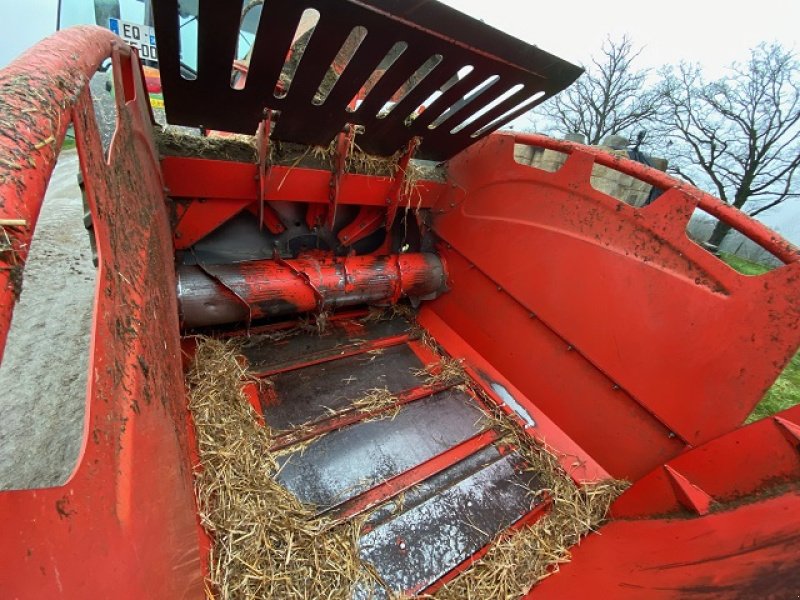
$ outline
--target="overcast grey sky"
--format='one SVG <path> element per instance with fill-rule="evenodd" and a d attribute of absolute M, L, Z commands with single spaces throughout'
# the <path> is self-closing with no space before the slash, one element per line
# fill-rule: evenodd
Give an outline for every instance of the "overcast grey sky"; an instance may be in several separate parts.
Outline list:
<path fill-rule="evenodd" d="M 586 62 L 607 35 L 618 36 L 628 32 L 636 44 L 646 46 L 641 58 L 642 64 L 655 66 L 686 60 L 699 61 L 713 74 L 733 60 L 744 58 L 748 49 L 761 41 L 777 40 L 797 50 L 800 43 L 800 0 L 761 0 L 749 3 L 695 0 L 671 0 L 665 3 L 619 0 L 605 2 L 583 0 L 540 2 L 528 0 L 443 0 L 448 4 L 522 39 L 573 62 Z M 57 0 L 0 0 L 0 66 L 4 66 L 22 51 L 55 29 Z"/>
<path fill-rule="evenodd" d="M 787 47 L 800 52 L 800 0 L 761 0 L 749 3 L 695 0 L 673 0 L 663 3 L 622 0 L 606 2 L 584 0 L 537 2 L 530 0 L 443 0 L 448 4 L 528 42 L 575 63 L 588 62 L 607 36 L 617 37 L 628 33 L 635 45 L 644 47 L 639 60 L 640 66 L 658 67 L 683 61 L 696 61 L 703 65 L 709 75 L 719 75 L 731 61 L 746 59 L 749 49 L 762 41 L 778 41 Z M 57 0 L 0 0 L 0 67 L 4 66 L 20 53 L 55 29 Z M 764 220 L 800 244 L 800 218 L 790 218 L 799 212 L 787 206 L 763 214 Z"/>

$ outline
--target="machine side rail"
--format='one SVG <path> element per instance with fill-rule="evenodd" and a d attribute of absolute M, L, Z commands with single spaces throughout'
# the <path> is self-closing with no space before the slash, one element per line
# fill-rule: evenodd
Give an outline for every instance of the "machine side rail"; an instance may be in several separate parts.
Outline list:
<path fill-rule="evenodd" d="M 621 172 L 663 190 L 675 188 L 684 192 L 697 201 L 697 207 L 728 225 L 769 252 L 785 264 L 789 264 L 800 261 L 800 249 L 745 213 L 709 194 L 675 178 L 662 171 L 624 157 L 608 153 L 600 149 L 536 134 L 516 134 L 515 143 L 571 154 L 576 151 L 592 156 L 595 163 Z"/>
<path fill-rule="evenodd" d="M 143 76 L 136 53 L 110 32 L 98 27 L 79 27 L 61 31 L 32 48 L 0 74 L 0 115 L 10 122 L 0 129 L 0 217 L 3 221 L 3 251 L 0 255 L 0 350 L 4 347 L 28 251 L 47 187 L 68 125 L 72 123 L 97 244 L 98 260 L 82 443 L 76 465 L 67 482 L 53 488 L 0 491 L 0 565 L 0 594 L 4 597 L 144 597 L 199 597 L 203 595 L 202 539 L 194 498 L 179 337 L 172 244 L 163 186 L 152 133 L 152 120 Z M 102 145 L 88 82 L 99 65 L 110 57 L 113 69 L 117 124 L 107 151 Z"/>
<path fill-rule="evenodd" d="M 77 27 L 48 38 L 19 57 L 0 73 L 0 103 L 3 125 L 0 129 L 0 250 L 0 362 L 2 357 L 14 307 L 21 291 L 23 270 L 48 183 L 52 173 L 71 118 L 71 112 L 92 75 L 109 55 L 110 45 L 115 36 L 108 31 L 91 27 Z"/>

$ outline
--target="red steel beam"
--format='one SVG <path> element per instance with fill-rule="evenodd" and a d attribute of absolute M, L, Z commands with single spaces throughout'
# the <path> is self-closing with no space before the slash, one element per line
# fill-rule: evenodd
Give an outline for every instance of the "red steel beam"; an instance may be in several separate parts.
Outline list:
<path fill-rule="evenodd" d="M 307 367 L 334 361 L 344 358 L 350 357 L 376 350 L 384 349 L 406 343 L 411 339 L 407 333 L 398 335 L 364 342 L 353 341 L 349 344 L 342 345 L 331 349 L 331 354 L 315 357 L 311 359 L 270 369 L 250 371 L 252 375 L 258 377 L 269 377 L 277 374 L 296 370 Z"/>
<path fill-rule="evenodd" d="M 165 157 L 160 161 L 169 196 L 176 198 L 193 198 L 210 197 L 235 200 L 258 200 L 258 165 L 249 163 L 180 157 Z M 273 165 L 267 175 L 265 192 L 267 201 L 287 201 L 329 205 L 331 172 L 326 170 Z M 386 207 L 394 179 L 387 177 L 344 173 L 341 177 L 337 205 L 361 205 Z M 445 183 L 425 180 L 417 181 L 414 191 L 414 207 L 432 208 L 447 188 Z"/>
<path fill-rule="evenodd" d="M 204 198 L 190 202 L 184 208 L 174 229 L 174 245 L 177 250 L 184 250 L 189 248 L 220 226 L 244 210 L 250 204 L 250 200 L 233 201 L 226 199 Z"/>

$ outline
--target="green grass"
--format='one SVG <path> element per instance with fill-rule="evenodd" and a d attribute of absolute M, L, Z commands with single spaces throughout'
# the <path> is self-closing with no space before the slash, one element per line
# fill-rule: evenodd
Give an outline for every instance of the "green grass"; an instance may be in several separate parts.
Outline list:
<path fill-rule="evenodd" d="M 800 351 L 792 359 L 779 377 L 747 419 L 747 423 L 754 422 L 791 407 L 800 404 Z M 770 271 L 769 267 L 726 253 L 720 253 L 720 258 L 737 271 L 746 275 L 758 275 Z"/>
<path fill-rule="evenodd" d="M 748 423 L 759 420 L 800 403 L 800 351 L 793 358 L 776 381 L 753 411 L 746 421 Z"/>
<path fill-rule="evenodd" d="M 74 138 L 67 136 L 65 138 L 61 148 L 62 152 L 64 150 L 68 150 L 76 147 L 76 142 Z"/>
<path fill-rule="evenodd" d="M 737 271 L 746 275 L 758 275 L 770 271 L 770 267 L 738 257 L 734 255 L 726 253 L 720 253 L 720 258 Z"/>

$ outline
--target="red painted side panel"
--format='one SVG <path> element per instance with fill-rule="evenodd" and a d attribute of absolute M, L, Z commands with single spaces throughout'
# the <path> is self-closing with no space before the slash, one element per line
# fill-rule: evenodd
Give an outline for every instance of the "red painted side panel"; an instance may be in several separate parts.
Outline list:
<path fill-rule="evenodd" d="M 72 117 L 97 239 L 99 260 L 87 395 L 85 437 L 77 466 L 66 485 L 54 488 L 0 493 L 0 598 L 200 598 L 205 594 L 186 425 L 171 237 L 149 119 L 149 109 L 138 62 L 125 45 L 113 51 L 115 89 L 123 92 L 117 102 L 117 128 L 106 163 L 86 82 L 98 63 L 111 53 L 115 37 L 99 27 L 61 32 L 35 48 L 12 68 L 24 69 L 32 56 L 57 79 L 61 66 L 51 58 L 61 52 L 87 62 L 73 101 L 46 106 L 65 125 Z M 40 186 L 30 186 L 22 197 L 27 206 L 40 206 L 47 176 Z M 49 176 L 56 156 L 51 153 L 39 168 Z M 38 97 L 39 90 L 27 90 Z"/>
<path fill-rule="evenodd" d="M 718 502 L 729 502 L 783 482 L 800 480 L 800 441 L 787 434 L 784 426 L 775 417 L 765 419 L 715 439 L 670 461 L 667 466 L 685 477 Z M 664 468 L 660 467 L 639 480 L 613 504 L 612 513 L 615 517 L 626 518 L 657 515 L 680 511 L 683 507 L 672 491 L 671 484 Z M 800 426 L 800 405 L 781 413 L 779 417 L 783 422 Z"/>
<path fill-rule="evenodd" d="M 792 263 L 759 277 L 742 276 L 688 239 L 684 229 L 696 206 L 715 209 L 714 201 L 676 183 L 652 205 L 638 210 L 593 189 L 589 183 L 595 155 L 570 145 L 571 156 L 556 174 L 515 163 L 513 136 L 492 136 L 451 161 L 448 174 L 465 193 L 444 198 L 433 227 L 451 249 L 444 254 L 453 277 L 453 292 L 437 300 L 433 308 L 508 377 L 615 476 L 638 477 L 685 447 L 677 441 L 695 445 L 738 427 L 800 345 L 800 254 L 778 239 L 769 248 Z M 512 314 L 535 314 L 528 325 L 508 326 Z M 745 219 L 745 230 L 763 240 L 765 233 Z"/>
<path fill-rule="evenodd" d="M 166 157 L 161 161 L 169 196 L 185 198 L 210 197 L 258 201 L 258 165 L 254 164 L 194 158 Z M 318 203 L 329 204 L 331 172 L 323 170 L 275 165 L 270 168 L 265 192 L 267 200 Z M 342 177 L 337 204 L 386 207 L 393 181 L 392 178 L 346 173 Z M 414 205 L 426 208 L 433 206 L 445 189 L 445 185 L 439 182 L 422 180 L 416 183 Z"/>
<path fill-rule="evenodd" d="M 426 305 L 529 399 L 568 436 L 613 476 L 634 480 L 683 450 L 687 446 L 676 438 L 669 438 L 669 431 L 623 390 L 614 388 L 615 383 L 561 337 L 507 292 L 454 250 L 442 249 L 442 255 L 447 262 L 451 291 Z"/>
<path fill-rule="evenodd" d="M 561 565 L 558 573 L 545 580 L 531 591 L 529 598 L 558 600 L 591 597 L 618 600 L 629 599 L 667 600 L 743 600 L 796 598 L 800 585 L 800 493 L 795 492 L 694 519 L 622 521 L 611 522 L 572 551 L 572 563 Z"/>

